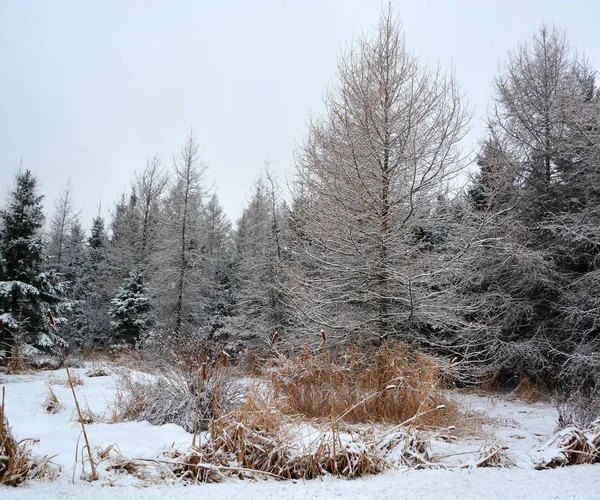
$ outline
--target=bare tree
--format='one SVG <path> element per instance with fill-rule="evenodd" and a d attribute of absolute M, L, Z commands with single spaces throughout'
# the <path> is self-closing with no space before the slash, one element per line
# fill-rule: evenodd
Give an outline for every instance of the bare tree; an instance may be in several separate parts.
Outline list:
<path fill-rule="evenodd" d="M 252 338 L 267 344 L 276 330 L 281 330 L 285 322 L 285 308 L 281 291 L 284 247 L 283 235 L 280 230 L 285 216 L 285 210 L 279 198 L 279 188 L 275 177 L 267 171 L 258 179 L 251 190 L 250 197 L 237 224 L 235 236 L 235 283 L 237 314 L 236 333 L 247 339 Z"/>
<path fill-rule="evenodd" d="M 72 192 L 70 179 L 62 187 L 60 195 L 54 205 L 55 211 L 50 223 L 50 239 L 48 247 L 48 253 L 50 256 L 50 263 L 60 271 L 64 260 L 64 249 L 68 231 L 71 225 L 76 219 L 78 215 L 75 209 Z"/>
<path fill-rule="evenodd" d="M 543 24 L 527 43 L 520 44 L 517 49 L 509 53 L 508 60 L 501 74 L 495 80 L 496 90 L 494 112 L 490 119 L 490 127 L 502 141 L 508 158 L 523 187 L 535 191 L 538 197 L 549 190 L 552 185 L 562 181 L 573 154 L 573 125 L 576 116 L 580 114 L 583 102 L 589 99 L 593 76 L 586 60 L 580 58 L 569 45 L 565 33 Z"/>
<path fill-rule="evenodd" d="M 298 309 L 312 323 L 371 341 L 379 341 L 412 328 L 437 328 L 447 314 L 439 304 L 441 286 L 437 289 L 440 254 L 433 249 L 442 242 L 446 215 L 440 206 L 448 185 L 466 165 L 460 144 L 467 132 L 470 114 L 464 105 L 454 76 L 422 67 L 407 46 L 399 24 L 388 5 L 382 14 L 375 34 L 362 39 L 345 53 L 338 64 L 338 82 L 326 98 L 327 115 L 310 123 L 308 138 L 297 159 L 297 185 L 302 186 L 302 196 L 294 195 L 294 208 L 301 207 L 304 236 L 297 239 L 297 249 L 305 263 L 291 294 Z"/>
<path fill-rule="evenodd" d="M 160 156 L 156 155 L 153 158 L 147 161 L 145 169 L 140 173 L 136 174 L 134 186 L 138 197 L 138 201 L 141 223 L 141 237 L 140 260 L 145 261 L 153 241 L 156 236 L 156 229 L 158 225 L 158 214 L 161 200 L 167 186 L 168 178 L 162 170 Z"/>
<path fill-rule="evenodd" d="M 207 167 L 201 160 L 195 138 L 191 134 L 174 161 L 170 190 L 162 216 L 161 230 L 163 234 L 161 252 L 157 255 L 159 271 L 156 278 L 161 289 L 160 301 L 163 311 L 163 323 L 170 326 L 173 317 L 172 325 L 177 333 L 194 324 L 198 313 L 202 306 L 203 297 L 198 292 L 203 276 L 200 256 L 201 246 L 201 211 L 203 198 L 206 194 L 206 190 L 202 183 L 202 179 Z"/>

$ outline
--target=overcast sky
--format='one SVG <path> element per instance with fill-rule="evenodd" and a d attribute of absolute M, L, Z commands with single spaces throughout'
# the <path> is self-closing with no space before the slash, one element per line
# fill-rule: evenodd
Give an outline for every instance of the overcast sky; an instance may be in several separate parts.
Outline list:
<path fill-rule="evenodd" d="M 61 187 L 70 176 L 76 202 L 82 209 L 82 221 L 87 228 L 101 200 L 104 215 L 127 186 L 135 171 L 143 168 L 147 158 L 159 152 L 166 166 L 193 129 L 209 169 L 207 182 L 213 183 L 223 206 L 234 221 L 240 214 L 251 184 L 260 174 L 266 159 L 283 182 L 292 164 L 294 150 L 305 134 L 308 114 L 322 112 L 322 94 L 335 77 L 335 64 L 341 48 L 377 22 L 382 2 L 375 0 L 258 0 L 68 1 L 0 0 L 0 204 L 3 200 L 21 161 L 39 177 L 48 215 Z M 600 67 L 600 1 L 463 0 L 397 1 L 392 2 L 405 27 L 407 42 L 424 62 L 454 69 L 463 90 L 475 110 L 473 137 L 481 136 L 493 79 L 508 50 L 528 38 L 543 20 L 567 31 L 572 44 L 587 55 L 595 68 Z"/>

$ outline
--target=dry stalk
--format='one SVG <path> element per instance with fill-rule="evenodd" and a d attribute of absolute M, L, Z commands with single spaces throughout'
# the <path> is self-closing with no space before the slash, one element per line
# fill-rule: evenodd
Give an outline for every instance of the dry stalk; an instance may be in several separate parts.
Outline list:
<path fill-rule="evenodd" d="M 508 452 L 509 448 L 500 441 L 496 440 L 492 442 L 484 444 L 479 451 L 474 464 L 467 463 L 463 467 L 467 468 L 473 466 L 478 468 L 489 467 L 512 467 L 516 465 L 513 459 L 509 456 Z"/>
<path fill-rule="evenodd" d="M 201 369 L 199 373 L 199 379 L 197 391 L 197 396 L 195 412 L 193 437 L 192 446 L 196 447 L 200 410 L 202 390 L 205 384 L 207 376 L 207 368 L 205 360 L 201 365 Z"/>
<path fill-rule="evenodd" d="M 74 387 L 75 380 L 72 376 L 66 359 L 66 355 L 63 348 L 62 341 L 58 335 L 55 323 L 51 311 L 48 310 L 47 315 L 55 337 L 56 341 L 55 343 L 59 350 L 63 364 L 65 368 L 69 385 L 75 404 L 78 416 L 79 422 L 81 426 L 85 444 L 88 454 L 89 464 L 90 462 L 91 473 L 90 480 L 94 480 L 98 479 L 95 463 L 92 455 L 92 451 L 87 434 L 85 423 L 83 416 L 76 393 Z"/>

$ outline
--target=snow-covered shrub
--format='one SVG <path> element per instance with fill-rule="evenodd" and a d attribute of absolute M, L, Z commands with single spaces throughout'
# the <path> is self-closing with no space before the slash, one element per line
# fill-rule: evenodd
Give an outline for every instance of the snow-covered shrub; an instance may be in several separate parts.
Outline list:
<path fill-rule="evenodd" d="M 153 375 L 128 374 L 121 378 L 118 389 L 124 394 L 119 404 L 120 418 L 124 420 L 147 421 L 154 425 L 162 425 L 172 423 L 179 425 L 189 432 L 194 432 L 196 419 L 200 430 L 205 430 L 212 419 L 231 409 L 237 401 L 236 392 L 237 388 L 228 378 L 218 374 L 203 381 L 200 372 L 189 374 L 172 368 Z"/>
<path fill-rule="evenodd" d="M 111 374 L 111 370 L 107 367 L 103 365 L 102 364 L 98 365 L 94 363 L 93 367 L 89 370 L 84 373 L 84 375 L 91 378 L 98 377 L 103 377 L 110 376 Z"/>
<path fill-rule="evenodd" d="M 199 335 L 181 333 L 177 334 L 172 332 L 152 330 L 143 335 L 137 346 L 136 354 L 139 358 L 140 367 L 144 370 L 168 370 L 172 369 L 190 376 L 197 374 L 201 367 L 203 362 L 207 363 L 209 367 L 216 367 L 220 359 L 224 346 L 218 343 L 205 340 Z"/>
<path fill-rule="evenodd" d="M 558 428 L 561 429 L 573 425 L 582 426 L 584 427 L 590 425 L 600 417 L 600 383 L 598 387 L 588 388 L 580 388 L 563 397 L 559 397 L 556 403 L 559 415 Z"/>

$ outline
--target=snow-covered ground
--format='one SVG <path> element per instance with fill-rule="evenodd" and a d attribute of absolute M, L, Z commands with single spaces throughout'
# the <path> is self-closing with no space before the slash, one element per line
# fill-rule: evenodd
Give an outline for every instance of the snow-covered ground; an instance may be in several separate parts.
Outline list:
<path fill-rule="evenodd" d="M 6 386 L 6 412 L 16 438 L 39 438 L 39 444 L 34 450 L 37 454 L 55 456 L 53 462 L 61 466 L 62 472 L 54 482 L 33 481 L 19 488 L 0 487 L 0 499 L 152 499 L 198 498 L 209 499 L 247 499 L 251 498 L 306 499 L 326 498 L 363 499 L 438 499 L 442 498 L 489 499 L 503 498 L 526 499 L 600 499 L 600 465 L 577 466 L 543 471 L 534 470 L 534 462 L 537 451 L 555 429 L 557 414 L 552 405 L 541 403 L 531 404 L 499 397 L 456 393 L 452 395 L 466 407 L 481 414 L 484 425 L 478 433 L 451 441 L 443 437 L 432 440 L 434 453 L 446 468 L 433 470 L 391 470 L 379 475 L 356 480 L 348 480 L 330 477 L 311 481 L 252 481 L 230 480 L 222 483 L 188 486 L 176 483 L 159 485 L 141 481 L 129 475 L 114 473 L 101 474 L 100 480 L 90 484 L 81 480 L 81 449 L 80 428 L 74 417 L 74 403 L 68 386 L 53 383 L 55 393 L 66 408 L 54 415 L 46 413 L 42 406 L 47 394 L 46 383 L 49 379 L 67 379 L 64 370 L 17 376 L 0 375 L 0 385 Z M 105 449 L 112 445 L 125 457 L 158 458 L 165 447 L 175 445 L 188 446 L 191 442 L 192 436 L 177 425 L 153 426 L 144 422 L 115 423 L 95 423 L 87 426 L 91 446 Z M 112 376 L 90 378 L 84 375 L 87 369 L 77 369 L 85 384 L 76 388 L 83 407 L 110 419 L 110 411 L 117 395 L 115 380 Z M 477 469 L 469 467 L 483 444 L 497 439 L 505 445 L 517 467 Z M 76 466 L 76 444 L 79 440 L 80 450 Z"/>

